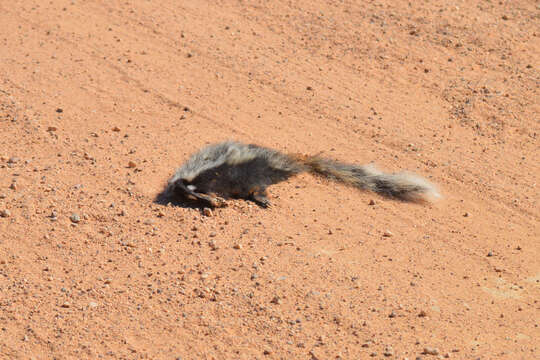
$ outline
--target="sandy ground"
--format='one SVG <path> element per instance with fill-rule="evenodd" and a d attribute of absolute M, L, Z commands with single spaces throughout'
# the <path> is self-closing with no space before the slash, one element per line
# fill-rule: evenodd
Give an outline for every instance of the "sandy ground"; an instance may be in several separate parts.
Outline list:
<path fill-rule="evenodd" d="M 531 359 L 540 357 L 540 209 L 539 205 L 540 151 L 540 7 L 536 1 L 248 1 L 28 1 L 0 2 L 0 359 L 439 359 Z M 434 205 L 402 204 L 305 174 L 269 188 L 274 207 L 266 210 L 237 199 L 206 217 L 199 209 L 160 205 L 153 201 L 177 166 L 202 145 L 225 139 L 253 142 L 287 152 L 316 153 L 355 163 L 376 162 L 382 169 L 416 171 L 439 185 L 445 198 Z"/>

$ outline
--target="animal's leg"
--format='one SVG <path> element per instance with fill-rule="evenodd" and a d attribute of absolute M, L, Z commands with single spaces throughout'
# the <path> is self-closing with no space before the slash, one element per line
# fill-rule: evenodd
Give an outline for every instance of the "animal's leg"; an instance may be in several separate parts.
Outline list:
<path fill-rule="evenodd" d="M 200 193 L 195 193 L 197 198 L 206 202 L 212 207 L 223 207 L 227 206 L 227 205 L 224 199 L 219 197 L 215 197 Z"/>
<path fill-rule="evenodd" d="M 258 188 L 256 189 L 250 193 L 250 199 L 254 201 L 255 203 L 264 208 L 268 208 L 271 204 L 270 200 L 268 199 L 268 195 L 265 188 Z"/>

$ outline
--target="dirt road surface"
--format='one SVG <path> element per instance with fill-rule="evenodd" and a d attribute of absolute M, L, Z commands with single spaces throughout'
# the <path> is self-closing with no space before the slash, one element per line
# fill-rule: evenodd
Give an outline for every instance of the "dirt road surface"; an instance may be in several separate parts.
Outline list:
<path fill-rule="evenodd" d="M 0 359 L 536 359 L 540 358 L 540 160 L 540 6 L 534 1 L 249 1 L 52 0 L 0 2 Z M 200 209 L 161 205 L 153 201 L 177 166 L 203 145 L 227 139 L 251 142 L 288 152 L 315 153 L 354 163 L 373 162 L 387 171 L 412 170 L 438 184 L 445 198 L 431 206 L 392 201 L 305 174 L 270 188 L 273 207 L 264 210 L 249 202 L 231 199 L 229 206 L 204 214 Z"/>

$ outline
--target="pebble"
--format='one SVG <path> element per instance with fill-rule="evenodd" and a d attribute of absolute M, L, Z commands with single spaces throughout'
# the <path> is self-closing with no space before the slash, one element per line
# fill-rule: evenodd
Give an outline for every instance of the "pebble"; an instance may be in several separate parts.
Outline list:
<path fill-rule="evenodd" d="M 129 161 L 128 164 L 128 168 L 133 168 L 137 167 L 137 164 L 135 162 L 131 161 Z"/>
<path fill-rule="evenodd" d="M 0 217 L 6 218 L 11 216 L 11 212 L 7 209 L 2 209 L 4 210 L 0 210 Z"/>
<path fill-rule="evenodd" d="M 387 357 L 389 357 L 393 355 L 394 353 L 393 349 L 389 346 L 385 348 L 383 355 Z"/>
<path fill-rule="evenodd" d="M 393 233 L 388 230 L 387 230 L 383 233 L 383 237 L 392 237 L 393 235 Z"/>
<path fill-rule="evenodd" d="M 120 128 L 116 126 L 112 128 L 112 131 L 116 132 L 120 132 Z"/>
<path fill-rule="evenodd" d="M 94 308 L 98 307 L 98 303 L 94 302 L 90 302 L 89 305 L 90 308 Z"/>
<path fill-rule="evenodd" d="M 396 316 L 396 314 L 393 310 L 389 315 L 390 318 L 395 318 Z"/>
<path fill-rule="evenodd" d="M 423 310 L 421 310 L 418 315 L 418 317 L 426 317 L 427 315 L 427 313 Z"/>
<path fill-rule="evenodd" d="M 146 225 L 150 225 L 154 224 L 154 220 L 152 219 L 147 219 L 142 222 Z"/>
<path fill-rule="evenodd" d="M 219 249 L 219 247 L 215 241 L 216 240 L 212 240 L 208 243 L 210 247 L 210 248 L 215 251 L 215 250 Z"/>
<path fill-rule="evenodd" d="M 52 132 L 57 131 L 57 127 L 53 126 L 49 126 L 47 129 L 48 132 Z"/>
<path fill-rule="evenodd" d="M 493 252 L 491 251 L 489 251 L 487 255 L 488 257 L 492 257 L 493 256 Z"/>
<path fill-rule="evenodd" d="M 281 304 L 282 302 L 280 298 L 281 297 L 275 296 L 271 301 L 271 303 L 276 304 Z"/>
<path fill-rule="evenodd" d="M 242 249 L 242 245 L 240 244 L 235 244 L 233 247 L 233 248 L 238 250 Z"/>
<path fill-rule="evenodd" d="M 76 213 L 74 213 L 70 216 L 70 220 L 74 223 L 79 223 L 81 219 L 80 220 L 80 216 Z"/>
<path fill-rule="evenodd" d="M 10 189 L 15 190 L 17 190 L 18 187 L 17 186 L 15 182 L 14 182 L 10 185 Z"/>
<path fill-rule="evenodd" d="M 203 214 L 208 217 L 212 217 L 213 215 L 213 213 L 211 209 L 209 208 L 204 208 L 203 210 Z"/>
<path fill-rule="evenodd" d="M 374 200 L 372 199 L 371 199 L 368 204 L 368 205 L 372 206 L 376 204 Z"/>
<path fill-rule="evenodd" d="M 68 302 L 65 302 L 60 306 L 63 308 L 68 308 L 72 305 Z"/>
<path fill-rule="evenodd" d="M 436 348 L 429 347 L 425 347 L 423 351 L 423 354 L 432 355 L 439 355 L 439 350 Z"/>
<path fill-rule="evenodd" d="M 20 161 L 20 158 L 16 157 L 12 157 L 8 159 L 8 163 L 12 164 L 17 163 Z"/>

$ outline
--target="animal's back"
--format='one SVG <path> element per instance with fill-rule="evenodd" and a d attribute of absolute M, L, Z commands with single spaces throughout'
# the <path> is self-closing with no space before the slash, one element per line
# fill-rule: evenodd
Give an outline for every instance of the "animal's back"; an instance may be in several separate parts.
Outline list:
<path fill-rule="evenodd" d="M 213 193 L 225 197 L 248 197 L 254 192 L 265 189 L 269 185 L 285 180 L 291 176 L 304 170 L 302 165 L 294 161 L 290 157 L 279 152 L 268 148 L 229 141 L 223 143 L 207 146 L 195 154 L 180 168 L 169 182 L 170 185 L 180 180 L 194 191 L 206 193 Z"/>

